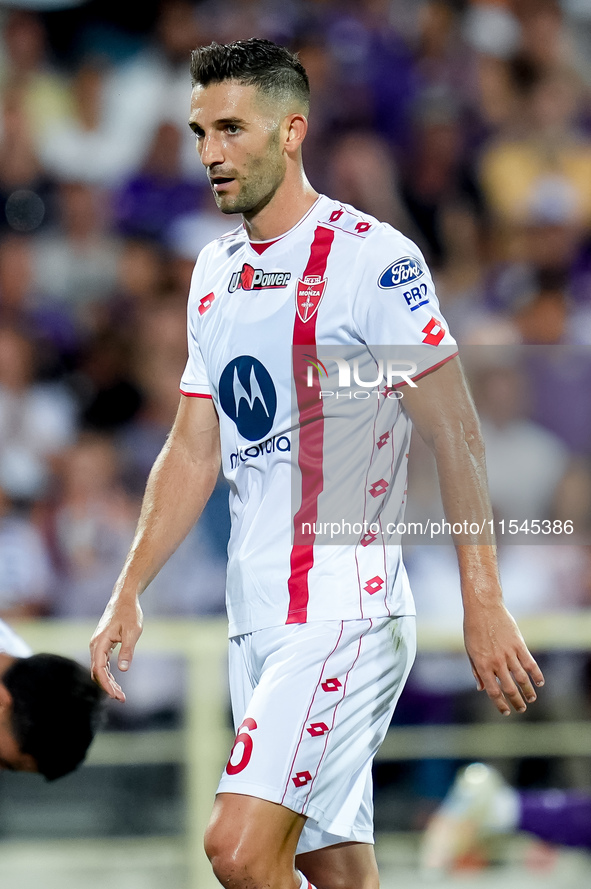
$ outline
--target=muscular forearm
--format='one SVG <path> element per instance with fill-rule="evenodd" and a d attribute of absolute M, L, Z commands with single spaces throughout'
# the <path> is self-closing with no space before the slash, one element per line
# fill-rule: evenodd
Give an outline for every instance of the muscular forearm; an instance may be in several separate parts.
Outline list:
<path fill-rule="evenodd" d="M 435 456 L 442 500 L 447 521 L 457 529 L 462 528 L 460 533 L 454 532 L 454 542 L 459 543 L 493 543 L 492 520 L 493 516 L 488 489 L 484 448 L 477 417 L 473 415 L 463 421 L 449 417 L 436 428 L 430 445 Z"/>
<path fill-rule="evenodd" d="M 120 643 L 118 668 L 124 671 L 129 668 L 137 642 L 142 632 L 143 618 L 138 599 L 140 595 L 184 538 L 199 516 L 216 482 L 220 461 L 219 426 L 217 415 L 211 399 L 193 399 L 182 395 L 173 429 L 150 474 L 135 537 L 121 574 L 91 640 L 91 674 L 111 697 L 124 702 L 125 695 L 110 671 L 110 657 L 114 648 Z"/>
<path fill-rule="evenodd" d="M 477 418 L 473 416 L 463 423 L 446 425 L 438 430 L 433 439 L 432 446 L 436 459 L 442 499 L 446 518 L 452 528 L 462 529 L 453 534 L 459 565 L 463 597 L 465 606 L 495 604 L 502 600 L 493 530 L 493 515 L 487 483 L 484 447 Z"/>
<path fill-rule="evenodd" d="M 459 562 L 464 612 L 464 634 L 467 651 L 479 688 L 485 689 L 499 711 L 508 716 L 511 704 L 519 712 L 536 697 L 532 682 L 543 684 L 542 673 L 529 652 L 513 619 L 503 605 L 492 528 L 492 512 L 488 492 L 483 444 L 477 416 L 458 361 L 452 360 L 431 376 L 426 377 L 416 389 L 405 393 L 406 408 L 422 437 L 435 453 L 444 509 L 448 522 L 461 526 L 461 533 L 453 533 Z"/>

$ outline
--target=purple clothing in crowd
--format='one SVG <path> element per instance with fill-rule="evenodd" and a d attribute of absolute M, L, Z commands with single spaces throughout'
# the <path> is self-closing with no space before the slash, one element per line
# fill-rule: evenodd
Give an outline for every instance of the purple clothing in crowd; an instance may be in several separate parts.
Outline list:
<path fill-rule="evenodd" d="M 520 792 L 519 797 L 521 807 L 518 828 L 535 835 L 544 841 L 561 845 L 591 849 L 591 795 L 569 791 L 553 790 Z"/>

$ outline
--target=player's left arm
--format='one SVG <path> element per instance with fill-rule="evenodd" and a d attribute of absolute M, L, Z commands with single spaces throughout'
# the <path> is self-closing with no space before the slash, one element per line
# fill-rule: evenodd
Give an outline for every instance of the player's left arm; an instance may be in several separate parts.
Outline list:
<path fill-rule="evenodd" d="M 486 531 L 492 528 L 492 512 L 488 490 L 483 442 L 478 418 L 464 376 L 460 362 L 457 356 L 417 381 L 417 388 L 404 386 L 403 406 L 417 430 L 435 455 L 443 504 L 447 521 L 451 523 L 476 523 Z M 491 533 L 487 544 L 481 535 L 454 536 L 460 572 L 464 614 L 464 634 L 466 647 L 479 690 L 484 689 L 502 715 L 509 715 L 512 707 L 520 713 L 537 698 L 533 685 L 543 685 L 543 674 L 528 649 L 514 620 L 504 606 L 497 565 L 496 549 Z"/>

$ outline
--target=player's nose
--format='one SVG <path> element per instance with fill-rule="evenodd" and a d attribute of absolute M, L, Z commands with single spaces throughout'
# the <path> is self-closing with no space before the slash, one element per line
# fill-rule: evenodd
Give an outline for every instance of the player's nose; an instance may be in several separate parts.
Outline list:
<path fill-rule="evenodd" d="M 215 138 L 215 134 L 206 134 L 201 141 L 200 152 L 200 157 L 201 161 L 205 167 L 210 167 L 223 162 L 224 158 L 219 139 Z"/>

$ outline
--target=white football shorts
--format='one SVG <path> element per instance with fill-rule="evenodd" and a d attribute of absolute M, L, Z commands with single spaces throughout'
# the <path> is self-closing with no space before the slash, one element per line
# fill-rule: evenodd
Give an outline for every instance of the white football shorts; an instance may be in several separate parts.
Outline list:
<path fill-rule="evenodd" d="M 372 761 L 384 737 L 415 656 L 416 636 L 414 615 L 391 618 L 314 622 L 269 628 L 231 638 L 229 656 L 230 691 L 237 736 L 217 791 L 244 794 L 278 803 L 308 817 L 296 852 L 303 853 L 346 841 L 373 843 Z"/>

